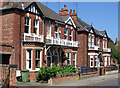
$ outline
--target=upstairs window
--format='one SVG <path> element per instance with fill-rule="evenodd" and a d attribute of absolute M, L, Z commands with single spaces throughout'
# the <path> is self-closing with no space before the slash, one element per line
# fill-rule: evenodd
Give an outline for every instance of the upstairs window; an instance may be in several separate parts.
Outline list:
<path fill-rule="evenodd" d="M 88 39 L 88 46 L 92 45 L 91 44 L 91 36 L 89 34 Z"/>
<path fill-rule="evenodd" d="M 73 31 L 74 30 L 70 29 L 70 41 L 74 40 L 73 39 Z"/>
<path fill-rule="evenodd" d="M 103 48 L 105 48 L 104 43 L 104 39 L 103 42 Z"/>
<path fill-rule="evenodd" d="M 68 39 L 68 30 L 69 29 L 65 28 L 64 33 L 64 38 L 67 39 Z"/>
<path fill-rule="evenodd" d="M 34 33 L 37 35 L 39 35 L 39 20 L 35 19 L 34 20 Z"/>
<path fill-rule="evenodd" d="M 51 24 L 49 23 L 47 23 L 47 37 L 51 37 Z"/>
<path fill-rule="evenodd" d="M 97 41 L 98 47 L 100 47 L 100 40 L 98 36 Z"/>
<path fill-rule="evenodd" d="M 92 36 L 92 46 L 94 46 L 94 36 Z"/>
<path fill-rule="evenodd" d="M 55 25 L 55 38 L 59 38 L 58 27 L 58 25 Z"/>
<path fill-rule="evenodd" d="M 29 17 L 25 17 L 25 33 L 30 33 L 31 20 Z"/>

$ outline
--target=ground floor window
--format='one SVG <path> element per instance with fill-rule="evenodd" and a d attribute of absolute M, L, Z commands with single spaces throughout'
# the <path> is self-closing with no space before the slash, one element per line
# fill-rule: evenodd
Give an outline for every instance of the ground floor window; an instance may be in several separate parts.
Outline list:
<path fill-rule="evenodd" d="M 26 69 L 31 70 L 32 70 L 32 50 L 27 50 L 26 53 Z"/>
<path fill-rule="evenodd" d="M 52 55 L 50 51 L 47 53 L 47 66 L 50 67 L 52 66 Z"/>
<path fill-rule="evenodd" d="M 69 52 L 67 52 L 66 56 L 68 57 L 67 64 L 67 65 L 71 65 L 71 53 Z"/>
<path fill-rule="evenodd" d="M 73 66 L 76 66 L 76 53 L 73 53 Z"/>
<path fill-rule="evenodd" d="M 95 67 L 97 67 L 98 66 L 97 61 L 97 55 L 95 55 Z"/>
<path fill-rule="evenodd" d="M 90 67 L 94 67 L 94 56 L 92 54 L 90 57 Z"/>
<path fill-rule="evenodd" d="M 36 63 L 35 64 L 36 68 L 40 68 L 41 66 L 41 50 L 36 50 L 36 57 L 35 55 L 36 59 Z"/>
<path fill-rule="evenodd" d="M 103 58 L 106 60 L 104 60 L 105 62 L 104 66 L 107 66 L 107 57 Z"/>
<path fill-rule="evenodd" d="M 110 66 L 110 57 L 108 57 L 109 62 L 108 63 Z"/>

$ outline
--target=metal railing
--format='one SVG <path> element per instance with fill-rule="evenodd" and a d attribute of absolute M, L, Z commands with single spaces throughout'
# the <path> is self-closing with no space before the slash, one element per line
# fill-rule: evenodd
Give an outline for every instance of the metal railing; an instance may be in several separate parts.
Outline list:
<path fill-rule="evenodd" d="M 91 46 L 93 45 L 89 46 L 88 45 L 88 50 L 98 50 L 99 48 L 99 47 L 95 45 Z"/>
<path fill-rule="evenodd" d="M 24 41 L 28 41 L 37 42 L 44 42 L 44 38 L 43 35 L 37 35 L 33 33 L 29 34 L 30 33 L 24 33 Z"/>
<path fill-rule="evenodd" d="M 59 39 L 51 37 L 46 37 L 46 43 L 50 44 L 61 45 L 73 47 L 78 47 L 78 41 L 73 41 L 57 38 Z"/>
<path fill-rule="evenodd" d="M 111 48 L 103 48 L 103 51 L 106 52 L 111 52 Z"/>

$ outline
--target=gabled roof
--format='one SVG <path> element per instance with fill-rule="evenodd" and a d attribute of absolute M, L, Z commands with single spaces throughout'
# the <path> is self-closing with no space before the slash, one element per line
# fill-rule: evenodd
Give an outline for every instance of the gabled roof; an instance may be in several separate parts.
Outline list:
<path fill-rule="evenodd" d="M 24 8 L 26 8 L 32 4 L 32 3 L 36 3 L 40 10 L 44 16 L 44 17 L 48 18 L 59 21 L 64 22 L 60 15 L 55 12 L 44 5 L 42 3 L 38 2 L 36 1 L 38 0 L 34 0 L 35 2 L 32 1 L 28 2 L 24 2 Z M 0 9 L 6 9 L 15 8 L 22 9 L 22 2 L 13 2 L 10 0 L 10 2 L 7 2 L 9 3 L 2 8 Z"/>
<path fill-rule="evenodd" d="M 99 31 L 95 29 L 93 26 L 90 25 L 83 21 L 80 18 L 77 19 L 77 25 L 79 28 L 81 26 L 83 27 L 79 30 L 78 31 L 86 31 L 86 32 L 90 32 L 91 28 L 96 35 L 104 37 L 105 34 L 107 35 L 106 31 Z M 107 36 L 107 37 L 109 37 Z"/>

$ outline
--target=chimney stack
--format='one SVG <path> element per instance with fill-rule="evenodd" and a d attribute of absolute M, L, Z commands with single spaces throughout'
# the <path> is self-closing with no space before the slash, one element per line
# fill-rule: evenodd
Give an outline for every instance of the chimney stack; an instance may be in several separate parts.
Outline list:
<path fill-rule="evenodd" d="M 66 5 L 64 5 L 64 9 L 62 8 L 59 12 L 60 16 L 63 16 L 68 15 L 68 10 Z"/>
<path fill-rule="evenodd" d="M 70 15 L 72 13 L 72 9 L 70 9 Z"/>

